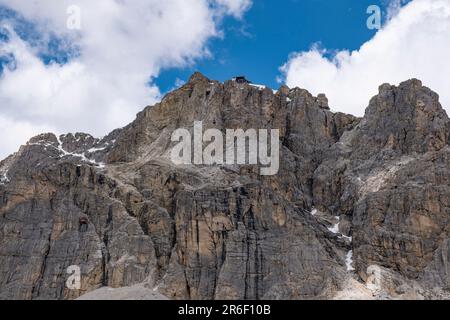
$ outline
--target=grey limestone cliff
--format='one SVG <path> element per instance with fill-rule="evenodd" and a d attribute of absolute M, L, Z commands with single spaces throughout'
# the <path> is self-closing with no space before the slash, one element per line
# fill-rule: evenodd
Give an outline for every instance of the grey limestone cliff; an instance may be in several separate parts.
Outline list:
<path fill-rule="evenodd" d="M 342 297 L 342 292 L 362 287 L 375 298 L 447 298 L 450 287 L 450 122 L 435 93 L 413 78 L 397 86 L 381 85 L 377 96 L 371 100 L 363 118 L 331 112 L 325 95 L 315 97 L 305 90 L 283 86 L 277 91 L 234 81 L 216 82 L 196 72 L 187 84 L 169 94 L 158 104 L 145 108 L 131 124 L 99 140 L 87 134 L 64 135 L 44 134 L 33 138 L 15 154 L 0 162 L 0 299 L 73 299 L 103 287 L 117 288 L 144 287 L 172 299 L 328 299 Z M 178 128 L 192 128 L 194 121 L 202 121 L 205 128 L 231 129 L 280 128 L 280 170 L 276 176 L 261 176 L 256 166 L 231 166 L 175 165 L 170 161 L 171 133 Z M 72 291 L 66 287 L 67 267 L 77 264 L 81 269 L 81 289 Z M 369 291 L 366 285 L 375 266 L 382 277 L 376 290 Z"/>

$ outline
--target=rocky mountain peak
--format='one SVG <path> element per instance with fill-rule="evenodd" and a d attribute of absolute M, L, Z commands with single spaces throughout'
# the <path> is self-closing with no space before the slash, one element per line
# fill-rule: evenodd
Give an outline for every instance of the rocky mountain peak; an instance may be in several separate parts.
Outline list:
<path fill-rule="evenodd" d="M 202 73 L 198 72 L 194 72 L 191 76 L 188 81 L 188 84 L 194 84 L 199 83 L 210 82 L 210 80 L 205 76 Z"/>
<path fill-rule="evenodd" d="M 421 80 L 412 79 L 401 83 L 398 87 L 387 84 L 380 86 L 378 95 L 371 99 L 364 118 L 359 129 L 359 133 L 355 135 L 355 141 L 359 156 L 369 156 L 382 150 L 386 153 L 409 153 L 413 152 L 422 153 L 434 150 L 439 150 L 447 145 L 450 131 L 450 123 L 446 113 L 439 102 L 439 96 L 427 87 L 423 86 Z"/>
<path fill-rule="evenodd" d="M 323 109 L 329 110 L 330 109 L 328 105 L 328 99 L 325 94 L 319 94 L 316 99 L 317 99 L 318 106 Z"/>
<path fill-rule="evenodd" d="M 287 299 L 340 298 L 347 290 L 363 291 L 372 298 L 448 298 L 449 278 L 450 168 L 449 121 L 435 93 L 414 79 L 395 86 L 385 84 L 371 101 L 363 118 L 331 112 L 325 95 L 314 96 L 304 89 L 283 86 L 277 91 L 245 81 L 214 82 L 196 72 L 187 84 L 164 97 L 161 102 L 143 109 L 131 124 L 100 139 L 81 133 L 61 135 L 43 134 L 33 138 L 15 154 L 0 163 L 0 299 L 72 299 L 100 288 L 127 288 L 127 296 L 133 288 L 174 299 Z M 198 165 L 175 166 L 168 155 L 173 145 L 170 134 L 178 128 L 192 129 L 194 121 L 202 121 L 204 128 L 280 129 L 280 169 L 275 176 L 261 176 L 255 166 Z M 82 278 L 80 289 L 67 289 L 65 272 L 71 265 L 80 267 Z M 375 271 L 380 277 L 378 287 L 369 284 Z"/>

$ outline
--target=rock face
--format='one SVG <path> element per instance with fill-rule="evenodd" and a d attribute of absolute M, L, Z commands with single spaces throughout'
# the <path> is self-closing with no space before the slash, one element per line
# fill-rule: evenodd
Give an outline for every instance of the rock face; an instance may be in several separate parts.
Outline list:
<path fill-rule="evenodd" d="M 435 94 L 415 79 L 397 86 L 381 85 L 379 94 L 372 99 L 363 118 L 330 112 L 326 95 L 313 96 L 303 89 L 282 87 L 275 93 L 270 89 L 234 81 L 218 83 L 196 72 L 187 84 L 166 96 L 160 103 L 144 109 L 131 124 L 99 140 L 86 134 L 56 136 L 47 133 L 32 139 L 16 153 L 0 163 L 0 299 L 73 299 L 100 288 L 138 287 L 140 292 L 153 291 L 171 299 L 321 299 L 355 297 L 349 291 L 372 293 L 374 298 L 447 298 L 450 287 L 450 123 Z M 260 176 L 258 166 L 244 165 L 174 165 L 170 159 L 172 132 L 179 128 L 192 129 L 194 121 L 202 121 L 205 129 L 280 129 L 280 170 L 276 176 Z M 68 289 L 69 266 L 79 266 L 81 273 L 79 289 Z M 379 270 L 376 287 L 365 286 L 377 266 Z"/>

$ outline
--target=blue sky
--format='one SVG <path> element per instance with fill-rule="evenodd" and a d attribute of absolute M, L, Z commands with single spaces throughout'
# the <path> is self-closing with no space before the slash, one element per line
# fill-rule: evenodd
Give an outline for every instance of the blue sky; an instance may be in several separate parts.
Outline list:
<path fill-rule="evenodd" d="M 241 21 L 228 17 L 223 23 L 224 36 L 210 41 L 208 46 L 212 54 L 211 58 L 202 59 L 188 67 L 163 70 L 155 81 L 163 93 L 169 91 L 173 88 L 177 78 L 184 81 L 195 71 L 200 71 L 212 79 L 224 81 L 238 75 L 246 75 L 251 81 L 275 88 L 280 86 L 276 78 L 280 76 L 279 68 L 287 59 L 291 52 L 308 50 L 313 44 L 317 43 L 330 50 L 355 50 L 375 35 L 376 30 L 369 30 L 366 25 L 369 16 L 366 12 L 369 5 L 377 5 L 385 11 L 390 1 L 381 0 L 298 0 L 276 1 L 256 1 Z"/>
<path fill-rule="evenodd" d="M 355 50 L 375 35 L 376 30 L 369 30 L 365 24 L 369 15 L 365 12 L 370 5 L 377 5 L 385 12 L 391 0 L 287 0 L 283 1 L 269 0 L 253 1 L 251 8 L 239 19 L 232 16 L 225 16 L 219 26 L 222 35 L 208 40 L 207 47 L 211 56 L 197 59 L 185 66 L 162 69 L 156 76 L 152 76 L 150 81 L 158 86 L 163 94 L 174 88 L 179 80 L 186 81 L 194 71 L 200 71 L 213 79 L 224 81 L 238 75 L 245 75 L 256 83 L 261 83 L 274 88 L 279 87 L 279 68 L 287 59 L 292 52 L 307 51 L 314 43 L 331 50 Z M 17 21 L 15 30 L 19 36 L 34 45 L 40 41 L 42 37 L 31 22 L 26 20 L 18 13 L 4 6 L 0 6 L 0 18 L 13 18 Z M 58 39 L 50 34 L 49 44 L 46 51 L 38 54 L 46 65 L 53 62 L 66 63 L 71 54 L 60 50 Z M 5 62 L 11 62 L 8 56 L 0 58 L 0 72 Z M 3 34 L 0 29 L 0 41 Z"/>

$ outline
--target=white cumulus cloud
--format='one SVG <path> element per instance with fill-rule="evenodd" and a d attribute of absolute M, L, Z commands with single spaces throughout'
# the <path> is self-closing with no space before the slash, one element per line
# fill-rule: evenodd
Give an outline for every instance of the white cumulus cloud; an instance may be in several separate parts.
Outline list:
<path fill-rule="evenodd" d="M 56 0 L 0 0 L 0 5 L 10 9 L 18 14 L 1 18 L 0 27 L 8 33 L 8 40 L 0 42 L 0 56 L 14 57 L 14 68 L 5 68 L 0 78 L 0 159 L 17 150 L 18 146 L 34 135 L 46 131 L 53 131 L 57 133 L 82 131 L 102 136 L 113 129 L 129 123 L 142 108 L 157 101 L 160 97 L 159 89 L 151 83 L 163 68 L 184 66 L 198 59 L 210 56 L 207 45 L 208 40 L 221 35 L 220 24 L 226 14 L 239 18 L 252 5 L 250 0 Z M 59 39 L 60 45 L 72 58 L 66 63 L 43 63 L 42 54 L 51 51 L 51 37 Z M 41 40 L 34 43 L 25 37 L 23 32 L 16 31 L 21 19 L 32 23 L 33 31 L 41 36 Z M 80 9 L 81 30 L 71 30 L 67 28 L 67 20 L 74 16 L 66 10 L 74 5 Z"/>
<path fill-rule="evenodd" d="M 225 9 L 226 13 L 232 15 L 237 18 L 241 18 L 243 13 L 249 9 L 252 5 L 252 0 L 216 0 L 216 3 L 224 9 Z"/>
<path fill-rule="evenodd" d="M 388 13 L 392 15 L 385 25 L 373 38 L 362 45 L 359 50 L 350 52 L 345 50 L 337 52 L 330 57 L 327 50 L 315 45 L 310 51 L 293 53 L 286 64 L 281 67 L 286 84 L 291 87 L 297 86 L 307 89 L 314 94 L 326 93 L 334 110 L 350 113 L 359 116 L 363 115 L 371 97 L 377 94 L 378 86 L 386 82 L 395 84 L 411 78 L 420 78 L 424 84 L 440 94 L 441 103 L 449 114 L 450 108 L 450 0 L 415 0 L 400 8 L 396 0 Z"/>

